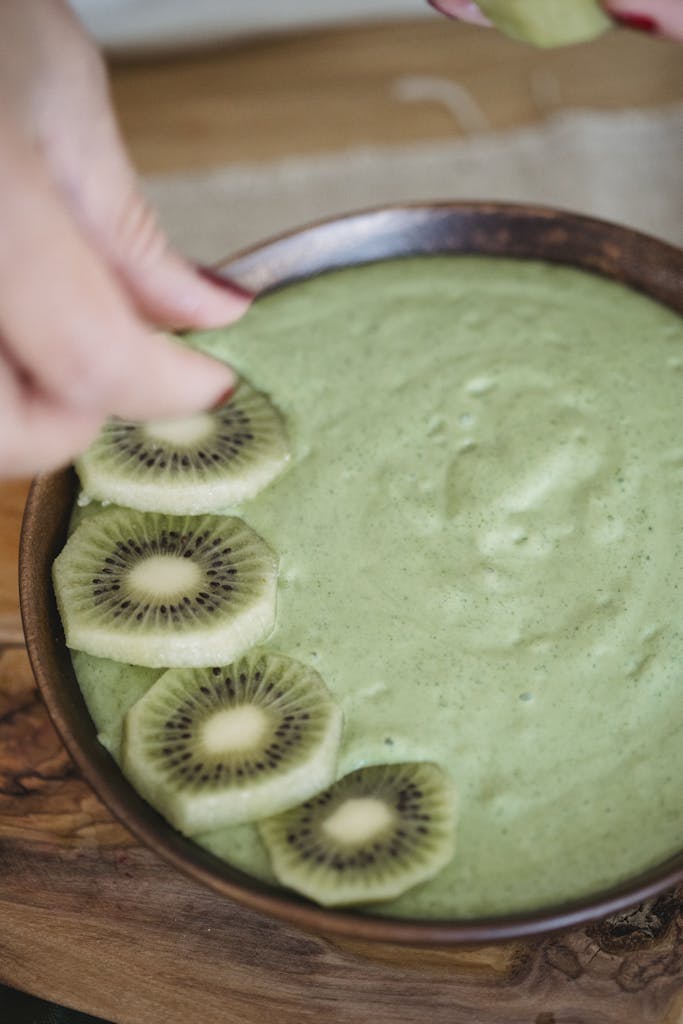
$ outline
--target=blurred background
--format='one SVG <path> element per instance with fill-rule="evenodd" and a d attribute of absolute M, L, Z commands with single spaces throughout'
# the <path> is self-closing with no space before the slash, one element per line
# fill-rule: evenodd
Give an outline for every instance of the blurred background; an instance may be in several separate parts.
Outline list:
<path fill-rule="evenodd" d="M 73 0 L 75 8 L 111 57 L 114 93 L 126 137 L 152 197 L 174 239 L 194 258 L 213 261 L 257 240 L 318 217 L 376 204 L 434 198 L 497 198 L 559 205 L 632 225 L 675 241 L 683 241 L 683 122 L 683 63 L 678 45 L 619 28 L 588 44 L 547 52 L 511 41 L 491 31 L 445 20 L 421 0 L 192 0 Z"/>
<path fill-rule="evenodd" d="M 210 41 L 235 39 L 259 32 L 291 31 L 314 26 L 341 25 L 345 23 L 425 15 L 429 13 L 426 4 L 421 8 L 414 0 L 346 0 L 336 3 L 331 0 L 196 0 L 189 4 L 183 0 L 74 0 L 72 5 L 95 36 L 107 47 L 129 50 L 158 50 Z"/>

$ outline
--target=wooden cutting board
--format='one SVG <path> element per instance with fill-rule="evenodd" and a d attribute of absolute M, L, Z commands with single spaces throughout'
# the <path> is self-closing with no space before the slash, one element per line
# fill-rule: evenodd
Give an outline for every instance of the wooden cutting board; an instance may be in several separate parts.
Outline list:
<path fill-rule="evenodd" d="M 0 486 L 0 556 L 10 560 L 0 567 L 0 931 L 0 982 L 123 1024 L 258 1024 L 272 1016 L 281 1024 L 318 1024 L 321 1020 L 352 1024 L 509 1024 L 679 1024 L 683 1019 L 683 888 L 626 913 L 584 929 L 538 939 L 470 949 L 424 949 L 365 944 L 307 934 L 241 908 L 186 879 L 140 846 L 109 814 L 75 770 L 52 727 L 35 687 L 22 638 L 10 572 L 23 486 Z"/>

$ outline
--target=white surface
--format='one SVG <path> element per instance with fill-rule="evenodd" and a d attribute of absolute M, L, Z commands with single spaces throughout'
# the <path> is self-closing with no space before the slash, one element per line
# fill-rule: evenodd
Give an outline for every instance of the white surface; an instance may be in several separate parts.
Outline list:
<path fill-rule="evenodd" d="M 71 0 L 73 6 L 91 32 L 105 48 L 129 51 L 163 49 L 214 42 L 259 33 L 402 17 L 437 16 L 424 0 L 188 0 Z"/>
<path fill-rule="evenodd" d="M 146 182 L 146 189 L 174 240 L 192 257 L 206 262 L 220 259 L 243 247 L 310 220 L 368 206 L 410 200 L 451 199 L 495 199 L 555 205 L 629 225 L 679 244 L 683 243 L 683 193 L 680 186 L 680 169 L 683 164 L 683 105 L 670 108 L 619 112 L 576 111 L 555 116 L 539 126 L 448 141 L 355 150 L 307 158 L 295 157 L 267 164 L 237 165 L 200 173 L 157 177 Z"/>

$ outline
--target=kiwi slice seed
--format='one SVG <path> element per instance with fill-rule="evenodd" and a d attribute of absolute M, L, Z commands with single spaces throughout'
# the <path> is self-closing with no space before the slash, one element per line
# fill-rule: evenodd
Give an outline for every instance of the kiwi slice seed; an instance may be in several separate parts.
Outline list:
<path fill-rule="evenodd" d="M 216 410 L 178 419 L 141 423 L 116 419 L 108 421 L 95 441 L 75 463 L 84 491 L 90 498 L 116 503 L 140 510 L 180 514 L 194 514 L 218 512 L 247 500 L 264 488 L 284 467 L 289 457 L 288 441 L 281 416 L 265 396 L 242 382 L 231 399 Z"/>
<path fill-rule="evenodd" d="M 255 650 L 231 665 L 204 669 L 174 669 L 167 671 L 129 711 L 125 721 L 122 754 L 124 771 L 141 794 L 183 833 L 193 834 L 274 814 L 292 806 L 328 785 L 334 779 L 343 715 L 316 671 L 296 661 L 274 653 Z"/>
<path fill-rule="evenodd" d="M 281 883 L 324 905 L 348 905 L 379 901 L 397 897 L 411 887 L 434 876 L 451 859 L 454 849 L 455 809 L 454 791 L 450 780 L 438 766 L 424 761 L 366 767 L 352 772 L 321 793 L 288 812 L 259 823 L 259 829 L 269 851 L 273 870 Z"/>
<path fill-rule="evenodd" d="M 238 518 L 217 516 L 179 517 L 116 508 L 104 511 L 85 519 L 72 534 L 53 566 L 55 592 L 68 646 L 96 656 L 149 667 L 200 666 L 231 661 L 271 631 L 275 617 L 277 561 L 263 540 Z"/>

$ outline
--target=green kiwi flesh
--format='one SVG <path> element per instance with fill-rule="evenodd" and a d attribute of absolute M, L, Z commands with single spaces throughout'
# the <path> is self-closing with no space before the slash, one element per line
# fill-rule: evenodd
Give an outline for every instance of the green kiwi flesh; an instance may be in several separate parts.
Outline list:
<path fill-rule="evenodd" d="M 94 442 L 75 463 L 85 493 L 88 497 L 145 511 L 157 511 L 172 514 L 196 514 L 218 512 L 250 499 L 282 471 L 289 458 L 288 440 L 281 416 L 265 396 L 242 382 L 230 400 L 215 410 L 180 419 L 142 423 L 113 419 L 107 422 Z"/>
<path fill-rule="evenodd" d="M 125 720 L 122 748 L 123 770 L 139 792 L 179 830 L 189 835 L 278 813 L 323 789 L 334 779 L 342 726 L 342 715 L 317 672 L 297 661 L 269 652 L 256 650 L 231 665 L 201 669 L 173 669 L 166 672 L 128 712 Z"/>
<path fill-rule="evenodd" d="M 542 47 L 560 47 L 590 40 L 600 35 L 613 24 L 597 0 L 479 0 L 479 6 L 497 28 L 513 38 Z"/>
<path fill-rule="evenodd" d="M 148 667 L 203 666 L 230 662 L 271 632 L 275 620 L 277 560 L 264 541 L 238 518 L 217 516 L 181 517 L 116 508 L 85 518 L 70 537 L 52 567 L 55 592 L 68 646 L 96 656 Z"/>
<path fill-rule="evenodd" d="M 275 875 L 281 883 L 323 905 L 334 906 L 361 904 L 394 898 L 419 883 L 433 877 L 454 856 L 455 798 L 451 781 L 438 766 L 424 761 L 364 767 L 346 776 L 321 793 L 288 812 L 259 823 L 260 833 L 267 847 Z"/>

